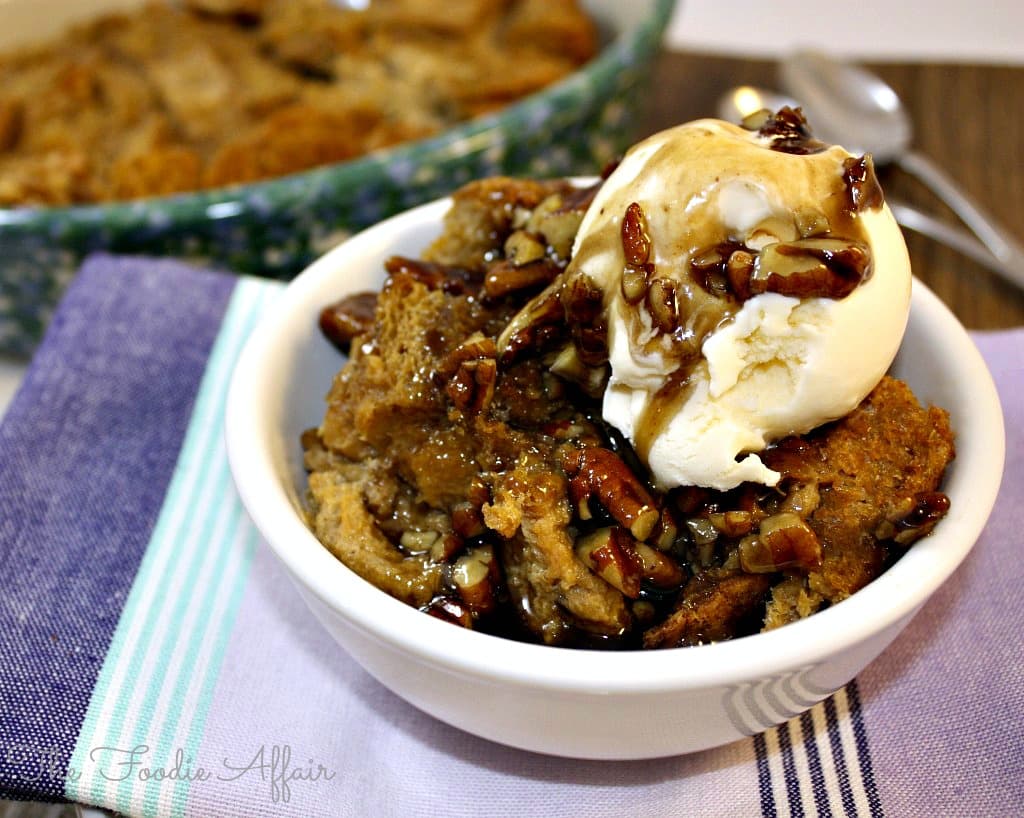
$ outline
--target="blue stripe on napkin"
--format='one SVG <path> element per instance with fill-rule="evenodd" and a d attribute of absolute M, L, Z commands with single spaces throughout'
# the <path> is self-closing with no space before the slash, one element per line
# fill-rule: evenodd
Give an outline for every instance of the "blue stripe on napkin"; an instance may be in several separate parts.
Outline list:
<path fill-rule="evenodd" d="M 825 775 L 821 760 L 821 754 L 817 747 L 813 717 L 811 711 L 806 711 L 798 717 L 802 739 L 807 755 L 813 795 L 816 814 L 824 818 L 832 818 L 832 812 L 828 802 L 826 787 Z"/>
<path fill-rule="evenodd" d="M 132 750 L 143 747 L 147 770 L 188 767 L 196 756 L 213 689 L 259 537 L 235 493 L 223 444 L 225 403 L 232 370 L 244 344 L 265 307 L 284 285 L 243 277 L 233 291 L 212 349 L 164 502 L 96 683 L 68 770 L 66 794 L 71 800 L 111 807 L 127 815 L 182 815 L 190 784 L 189 777 L 147 779 L 143 771 L 126 766 Z"/>
<path fill-rule="evenodd" d="M 236 279 L 198 271 L 170 261 L 100 257 L 87 262 L 71 286 L 0 429 L 0 657 L 0 796 L 62 799 L 68 765 L 98 675 L 164 499 L 210 350 Z"/>
<path fill-rule="evenodd" d="M 855 680 L 798 716 L 753 736 L 761 814 L 762 818 L 818 816 L 816 818 L 880 818 L 884 813 L 875 781 L 868 736 L 863 716 L 858 684 Z"/>

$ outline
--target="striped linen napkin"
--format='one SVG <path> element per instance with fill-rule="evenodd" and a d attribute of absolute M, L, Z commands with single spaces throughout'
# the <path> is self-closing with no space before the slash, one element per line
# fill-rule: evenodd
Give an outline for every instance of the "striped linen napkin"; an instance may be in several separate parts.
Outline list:
<path fill-rule="evenodd" d="M 893 645 L 844 690 L 780 727 L 718 749 L 676 758 L 618 764 L 555 759 L 499 746 L 448 727 L 405 704 L 362 671 L 312 619 L 282 569 L 247 518 L 233 489 L 222 441 L 223 400 L 233 363 L 257 318 L 279 296 L 280 284 L 195 270 L 174 262 L 102 256 L 90 259 L 72 285 L 0 429 L 0 797 L 81 802 L 132 816 L 443 816 L 513 815 L 574 816 L 911 816 L 1024 815 L 1024 657 L 1024 572 L 1020 550 L 1024 510 L 1024 329 L 974 335 L 1002 391 L 1009 437 L 1006 478 L 990 524 L 970 558 Z"/>

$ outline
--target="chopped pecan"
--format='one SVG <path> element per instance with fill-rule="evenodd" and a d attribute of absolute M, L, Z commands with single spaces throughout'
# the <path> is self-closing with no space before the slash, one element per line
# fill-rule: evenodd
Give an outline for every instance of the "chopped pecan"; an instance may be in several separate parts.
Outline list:
<path fill-rule="evenodd" d="M 784 106 L 777 112 L 766 118 L 758 128 L 759 136 L 771 138 L 771 149 L 781 152 L 799 155 L 818 153 L 827 149 L 828 145 L 813 137 L 801 109 Z"/>
<path fill-rule="evenodd" d="M 791 511 L 798 514 L 804 519 L 808 519 L 818 507 L 821 501 L 821 495 L 818 482 L 814 481 L 803 482 L 793 481 L 789 487 L 779 511 Z"/>
<path fill-rule="evenodd" d="M 534 212 L 530 220 L 529 227 L 543 236 L 547 244 L 546 251 L 560 261 L 568 261 L 579 226 L 596 189 L 591 188 L 580 191 L 571 191 L 563 195 L 556 194 L 540 205 Z"/>
<path fill-rule="evenodd" d="M 642 575 L 644 579 L 659 589 L 670 589 L 680 587 L 687 576 L 677 563 L 669 556 L 661 551 L 641 542 L 633 542 L 632 546 L 640 559 L 642 564 Z"/>
<path fill-rule="evenodd" d="M 576 274 L 562 290 L 561 298 L 566 320 L 571 329 L 572 339 L 581 362 L 588 367 L 601 367 L 608 361 L 607 326 L 604 314 L 604 296 L 602 290 L 586 274 Z"/>
<path fill-rule="evenodd" d="M 424 530 L 408 529 L 403 531 L 400 537 L 399 542 L 403 549 L 414 554 L 421 553 L 429 551 L 440 538 L 441 534 L 439 531 L 430 529 Z"/>
<path fill-rule="evenodd" d="M 573 344 L 567 344 L 556 356 L 550 367 L 550 371 L 559 377 L 576 384 L 587 394 L 596 398 L 602 395 L 608 379 L 608 366 L 589 366 L 584 363 L 579 354 L 578 347 Z"/>
<path fill-rule="evenodd" d="M 569 458 L 566 471 L 571 477 L 569 488 L 570 497 L 582 519 L 589 519 L 588 502 L 591 496 L 595 497 L 605 510 L 621 525 L 628 529 L 637 540 L 645 540 L 651 535 L 659 519 L 659 511 L 651 494 L 619 456 L 607 449 L 596 447 L 588 447 L 578 451 L 575 457 Z"/>
<path fill-rule="evenodd" d="M 699 516 L 688 518 L 685 522 L 688 531 L 695 544 L 699 545 L 716 542 L 721 533 L 720 529 L 715 525 L 710 516 Z"/>
<path fill-rule="evenodd" d="M 627 266 L 624 270 L 621 282 L 621 291 L 624 299 L 630 304 L 636 304 L 643 300 L 646 294 L 648 287 L 648 275 L 646 269 Z"/>
<path fill-rule="evenodd" d="M 741 300 L 745 300 L 751 297 L 751 279 L 753 275 L 756 256 L 747 250 L 735 250 L 727 258 L 725 264 L 725 275 L 730 290 Z"/>
<path fill-rule="evenodd" d="M 439 365 L 434 377 L 436 382 L 442 383 L 456 374 L 460 367 L 465 363 L 496 357 L 496 345 L 493 339 L 476 332 L 448 353 Z"/>
<path fill-rule="evenodd" d="M 658 589 L 668 590 L 681 587 L 686 575 L 673 558 L 643 543 L 638 543 L 626 529 L 616 524 L 582 536 L 575 546 L 578 557 L 593 571 L 610 585 L 631 599 L 639 598 L 642 584 L 646 582 Z"/>
<path fill-rule="evenodd" d="M 497 376 L 497 363 L 493 358 L 463 362 L 445 388 L 446 393 L 458 410 L 475 414 L 486 412 L 492 402 Z"/>
<path fill-rule="evenodd" d="M 671 281 L 661 278 L 657 278 L 651 281 L 646 296 L 646 304 L 654 326 L 663 333 L 671 333 L 678 324 L 678 317 L 675 286 Z"/>
<path fill-rule="evenodd" d="M 451 511 L 451 520 L 454 531 L 461 537 L 468 539 L 478 537 L 484 533 L 485 527 L 480 505 L 475 505 L 469 501 L 455 504 Z"/>
<path fill-rule="evenodd" d="M 473 615 L 468 605 L 461 600 L 446 596 L 439 596 L 431 600 L 422 610 L 428 614 L 444 621 L 467 628 L 472 628 L 473 620 Z"/>
<path fill-rule="evenodd" d="M 869 209 L 878 209 L 884 204 L 883 192 L 875 174 L 873 161 L 870 155 L 859 157 L 850 157 L 844 161 L 844 177 L 849 201 L 846 209 L 852 214 Z"/>
<path fill-rule="evenodd" d="M 753 512 L 742 510 L 731 510 L 723 512 L 715 512 L 708 515 L 709 520 L 719 532 L 728 537 L 739 537 L 749 534 L 754 527 L 755 519 Z"/>
<path fill-rule="evenodd" d="M 674 514 L 667 506 L 661 509 L 657 522 L 648 539 L 660 550 L 667 551 L 674 545 L 679 534 L 679 528 Z"/>
<path fill-rule="evenodd" d="M 948 496 L 940 492 L 926 491 L 904 498 L 878 527 L 874 535 L 880 539 L 891 539 L 901 545 L 907 546 L 929 533 L 948 511 L 950 504 Z"/>
<path fill-rule="evenodd" d="M 434 381 L 442 386 L 455 407 L 460 411 L 474 413 L 486 412 L 492 401 L 497 378 L 496 347 L 494 340 L 477 332 L 445 356 L 433 377 Z"/>
<path fill-rule="evenodd" d="M 431 559 L 439 563 L 448 562 L 465 547 L 465 539 L 458 532 L 453 531 L 440 535 L 430 548 L 429 554 Z"/>
<path fill-rule="evenodd" d="M 754 131 L 758 131 L 767 124 L 773 115 L 772 111 L 767 108 L 761 108 L 750 113 L 743 117 L 739 124 L 746 130 Z"/>
<path fill-rule="evenodd" d="M 639 597 L 644 571 L 644 563 L 634 546 L 635 542 L 627 530 L 617 526 L 599 529 L 582 537 L 577 542 L 575 548 L 577 557 L 595 573 L 630 599 Z"/>
<path fill-rule="evenodd" d="M 472 549 L 455 562 L 451 570 L 451 580 L 464 604 L 474 613 L 480 614 L 492 612 L 497 604 L 497 591 L 500 581 L 500 573 L 499 566 L 492 547 L 487 544 Z"/>
<path fill-rule="evenodd" d="M 816 534 L 800 516 L 792 512 L 782 512 L 763 519 L 757 534 L 744 537 L 739 546 L 740 563 L 744 571 L 751 573 L 770 573 L 789 568 L 811 570 L 820 566 L 822 555 L 821 544 Z"/>
<path fill-rule="evenodd" d="M 649 262 L 651 248 L 651 239 L 647 232 L 646 221 L 642 208 L 638 203 L 634 202 L 627 207 L 621 226 L 621 238 L 626 264 L 635 267 L 642 267 Z"/>
<path fill-rule="evenodd" d="M 831 231 L 828 217 L 822 211 L 812 208 L 800 208 L 794 214 L 795 224 L 800 237 L 806 238 L 819 235 L 823 235 Z"/>
<path fill-rule="evenodd" d="M 505 241 L 503 248 L 506 260 L 513 265 L 522 266 L 545 258 L 546 245 L 543 237 L 524 229 L 513 231 Z"/>
<path fill-rule="evenodd" d="M 717 297 L 725 297 L 736 291 L 730 283 L 727 276 L 727 267 L 729 259 L 737 252 L 750 252 L 749 248 L 739 242 L 731 241 L 699 249 L 692 254 L 689 261 L 690 276 L 701 288 Z"/>

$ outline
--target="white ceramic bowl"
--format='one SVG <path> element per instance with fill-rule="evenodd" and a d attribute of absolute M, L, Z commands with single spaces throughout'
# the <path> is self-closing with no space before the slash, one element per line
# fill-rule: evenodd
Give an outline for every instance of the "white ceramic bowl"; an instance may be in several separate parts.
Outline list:
<path fill-rule="evenodd" d="M 454 627 L 394 600 L 353 573 L 324 549 L 305 525 L 300 511 L 305 482 L 298 437 L 303 429 L 320 424 L 324 410 L 323 396 L 342 361 L 317 330 L 319 308 L 346 293 L 380 287 L 383 260 L 392 253 L 417 254 L 437 233 L 447 200 L 413 209 L 361 233 L 321 258 L 296 278 L 248 342 L 233 377 L 226 418 L 230 462 L 242 500 L 259 529 L 294 578 L 309 607 L 340 644 L 378 680 L 417 707 L 450 724 L 501 743 L 550 754 L 599 759 L 631 759 L 679 754 L 730 742 L 790 718 L 844 685 L 877 656 L 964 559 L 984 526 L 1000 483 L 1004 451 L 1003 421 L 997 394 L 981 357 L 960 324 L 929 289 L 915 281 L 908 331 L 894 370 L 924 400 L 948 408 L 957 437 L 957 457 L 944 484 L 953 508 L 930 536 L 918 542 L 888 572 L 844 602 L 785 628 L 724 643 L 649 652 L 609 653 L 524 644 Z"/>

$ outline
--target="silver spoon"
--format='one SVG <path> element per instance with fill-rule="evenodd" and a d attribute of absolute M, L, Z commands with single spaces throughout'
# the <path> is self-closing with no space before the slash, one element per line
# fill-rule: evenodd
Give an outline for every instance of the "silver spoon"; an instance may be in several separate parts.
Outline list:
<path fill-rule="evenodd" d="M 1024 251 L 1014 237 L 965 194 L 949 176 L 925 156 L 911 149 L 912 129 L 910 120 L 897 94 L 878 77 L 859 67 L 838 61 L 818 51 L 797 51 L 781 60 L 779 68 L 781 82 L 786 91 L 799 100 L 815 131 L 824 141 L 838 143 L 855 153 L 871 153 L 877 163 L 893 163 L 931 188 L 960 218 L 1002 265 L 996 272 L 1019 286 L 1024 287 Z"/>
<path fill-rule="evenodd" d="M 998 274 L 1005 274 L 1004 263 L 993 255 L 988 249 L 970 234 L 931 216 L 903 202 L 887 197 L 887 202 L 896 220 L 902 226 L 952 248 Z M 761 109 L 777 110 L 784 106 L 794 107 L 800 104 L 790 97 L 768 90 L 751 86 L 737 86 L 720 97 L 716 106 L 716 115 L 721 119 L 732 122 L 740 122 L 747 116 Z M 813 121 L 812 126 L 816 133 L 821 133 Z"/>

